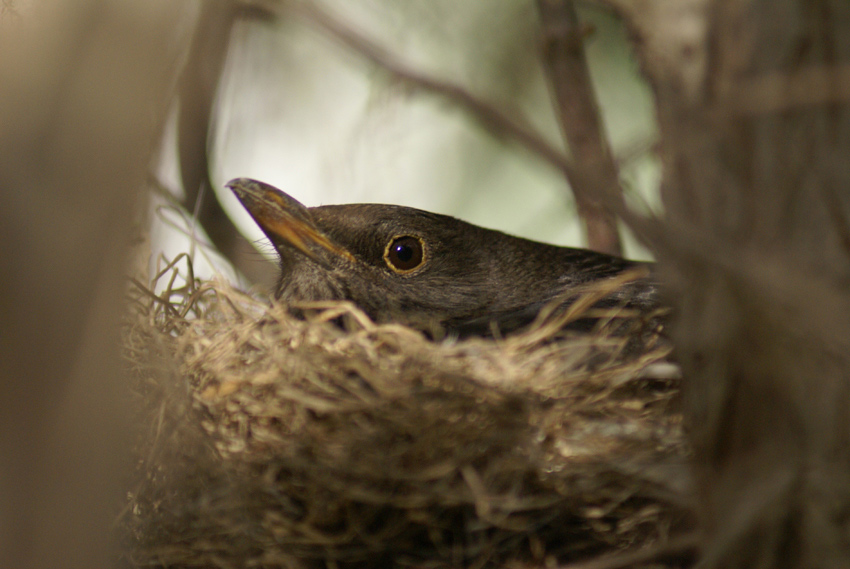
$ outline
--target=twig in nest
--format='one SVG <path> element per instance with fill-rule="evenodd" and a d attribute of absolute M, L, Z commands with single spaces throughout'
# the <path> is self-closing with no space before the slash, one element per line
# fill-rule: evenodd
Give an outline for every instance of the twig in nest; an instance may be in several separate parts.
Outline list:
<path fill-rule="evenodd" d="M 325 312 L 298 320 L 281 305 L 245 296 L 225 283 L 210 282 L 201 297 L 184 288 L 168 299 L 176 308 L 157 319 L 149 317 L 161 301 L 146 293 L 126 335 L 144 406 L 140 426 L 138 483 L 120 524 L 136 567 L 156 564 L 174 566 L 303 566 L 311 563 L 363 568 L 376 558 L 388 563 L 413 559 L 418 566 L 529 567 L 600 557 L 631 546 L 642 551 L 693 526 L 673 476 L 647 475 L 647 467 L 679 465 L 685 455 L 677 406 L 677 382 L 651 381 L 641 376 L 650 361 L 662 361 L 667 348 L 621 357 L 622 338 L 601 334 L 556 338 L 527 350 L 514 335 L 499 342 L 475 339 L 438 343 L 396 324 L 373 324 L 347 332 L 324 321 L 323 315 L 359 317 L 351 303 L 324 303 Z M 649 559 L 672 569 L 689 553 L 671 553 L 663 546 Z M 177 313 L 190 301 L 199 317 L 187 327 Z M 209 536 L 240 534 L 245 539 L 221 540 L 211 550 Z"/>

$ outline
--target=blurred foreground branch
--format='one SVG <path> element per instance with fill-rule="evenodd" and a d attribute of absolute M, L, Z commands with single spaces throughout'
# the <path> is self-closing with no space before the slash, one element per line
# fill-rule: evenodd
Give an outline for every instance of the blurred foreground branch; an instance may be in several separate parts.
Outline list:
<path fill-rule="evenodd" d="M 136 234 L 133 213 L 161 132 L 183 48 L 178 25 L 186 14 L 185 3 L 160 0 L 139 3 L 70 0 L 34 7 L 0 37 L 0 195 L 4 201 L 0 213 L 0 306 L 4 323 L 0 352 L 0 566 L 17 569 L 110 567 L 117 554 L 108 536 L 121 492 L 119 478 L 128 459 L 126 391 L 118 349 L 120 319 L 131 235 Z"/>
<path fill-rule="evenodd" d="M 850 436 L 845 416 L 850 405 L 850 288 L 850 251 L 847 244 L 850 222 L 850 101 L 846 71 L 850 62 L 850 4 L 843 0 L 742 1 L 738 0 L 660 0 L 638 3 L 602 2 L 617 7 L 633 32 L 638 55 L 654 88 L 662 136 L 661 153 L 665 175 L 661 189 L 667 218 L 654 243 L 677 317 L 671 332 L 685 372 L 684 397 L 700 487 L 700 514 L 704 535 L 702 568 L 781 568 L 843 567 L 850 558 L 850 523 L 844 513 L 850 508 Z"/>

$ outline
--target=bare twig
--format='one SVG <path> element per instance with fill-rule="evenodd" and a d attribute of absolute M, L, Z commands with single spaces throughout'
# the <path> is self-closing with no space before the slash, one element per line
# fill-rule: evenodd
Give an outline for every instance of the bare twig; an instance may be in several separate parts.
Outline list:
<path fill-rule="evenodd" d="M 341 43 L 397 79 L 420 90 L 443 97 L 455 103 L 488 130 L 496 135 L 514 140 L 555 168 L 562 171 L 569 178 L 573 178 L 575 168 L 570 159 L 559 149 L 522 121 L 509 115 L 491 103 L 480 98 L 461 86 L 430 76 L 412 68 L 361 34 L 337 19 L 315 4 L 291 2 L 287 5 L 311 21 Z"/>
<path fill-rule="evenodd" d="M 575 167 L 569 181 L 577 201 L 580 215 L 585 222 L 589 248 L 613 254 L 621 254 L 622 248 L 615 217 L 605 204 L 622 200 L 622 190 L 619 183 L 617 167 L 604 134 L 585 56 L 582 39 L 583 31 L 571 0 L 537 0 L 543 38 L 543 59 L 556 100 L 562 132 L 571 152 Z"/>

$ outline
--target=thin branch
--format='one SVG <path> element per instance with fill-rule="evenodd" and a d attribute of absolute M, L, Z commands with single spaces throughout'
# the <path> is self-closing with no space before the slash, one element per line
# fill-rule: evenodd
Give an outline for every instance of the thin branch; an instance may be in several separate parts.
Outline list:
<path fill-rule="evenodd" d="M 266 14 L 260 7 L 239 5 L 232 0 L 210 0 L 202 4 L 185 66 L 179 84 L 178 156 L 184 193 L 183 208 L 194 213 L 194 218 L 204 230 L 215 248 L 243 275 L 251 282 L 269 289 L 278 274 L 277 266 L 254 254 L 255 248 L 238 230 L 230 220 L 214 192 L 214 185 L 210 177 L 208 150 L 211 146 L 210 135 L 214 102 L 230 41 L 231 30 L 237 19 L 242 17 L 261 18 Z"/>
<path fill-rule="evenodd" d="M 450 100 L 475 119 L 486 129 L 498 136 L 513 139 L 552 166 L 561 171 L 570 179 L 574 176 L 574 166 L 566 154 L 521 121 L 509 115 L 491 103 L 480 98 L 459 85 L 427 75 L 407 65 L 363 35 L 353 29 L 313 3 L 290 2 L 286 5 L 308 19 L 338 41 L 375 65 L 389 73 L 395 78 L 415 88 Z"/>
<path fill-rule="evenodd" d="M 556 100 L 561 129 L 572 155 L 576 170 L 568 180 L 578 203 L 579 211 L 586 227 L 589 248 L 613 254 L 621 254 L 622 248 L 615 217 L 605 203 L 622 201 L 622 193 L 616 164 L 602 126 L 583 46 L 584 31 L 579 21 L 572 0 L 537 0 L 543 38 L 543 60 Z"/>

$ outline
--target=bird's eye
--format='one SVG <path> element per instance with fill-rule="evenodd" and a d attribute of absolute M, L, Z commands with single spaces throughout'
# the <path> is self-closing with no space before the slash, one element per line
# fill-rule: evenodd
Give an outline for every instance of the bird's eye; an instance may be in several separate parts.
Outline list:
<path fill-rule="evenodd" d="M 407 273 L 416 269 L 422 265 L 425 259 L 423 242 L 419 237 L 411 236 L 395 236 L 388 244 L 384 253 L 384 259 L 388 266 L 394 271 L 398 273 Z"/>

